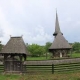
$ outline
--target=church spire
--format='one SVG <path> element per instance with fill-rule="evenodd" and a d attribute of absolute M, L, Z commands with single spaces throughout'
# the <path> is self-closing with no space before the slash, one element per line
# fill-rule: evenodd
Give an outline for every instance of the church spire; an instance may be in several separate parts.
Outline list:
<path fill-rule="evenodd" d="M 55 27 L 55 31 L 53 35 L 56 36 L 60 31 L 61 33 L 60 28 L 58 18 L 57 11 L 56 9 L 56 18 Z"/>

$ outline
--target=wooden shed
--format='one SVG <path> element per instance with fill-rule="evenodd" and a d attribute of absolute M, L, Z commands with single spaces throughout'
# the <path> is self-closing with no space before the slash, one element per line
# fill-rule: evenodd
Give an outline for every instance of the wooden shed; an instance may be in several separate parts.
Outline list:
<path fill-rule="evenodd" d="M 56 14 L 56 18 L 55 27 L 55 31 L 53 35 L 54 36 L 54 40 L 52 44 L 49 49 L 49 51 L 53 53 L 53 57 L 67 57 L 69 55 L 67 55 L 72 47 L 70 45 L 66 39 L 64 38 L 63 34 L 60 29 L 58 20 L 57 11 Z"/>
<path fill-rule="evenodd" d="M 17 72 L 21 73 L 25 71 L 25 69 L 23 65 L 23 64 L 26 59 L 28 52 L 26 48 L 25 44 L 22 37 L 11 37 L 7 44 L 6 44 L 0 53 L 1 54 L 4 56 L 4 71 L 8 73 L 9 72 L 14 73 L 12 72 L 17 73 Z"/>

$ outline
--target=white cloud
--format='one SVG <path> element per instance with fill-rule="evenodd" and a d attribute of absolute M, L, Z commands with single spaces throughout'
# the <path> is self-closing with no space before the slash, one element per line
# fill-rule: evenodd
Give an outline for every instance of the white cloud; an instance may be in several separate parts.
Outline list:
<path fill-rule="evenodd" d="M 3 43 L 5 43 L 9 36 L 10 35 L 12 34 L 12 28 L 13 28 L 11 24 L 7 21 L 5 15 L 0 7 L 0 22 L 1 34 L 2 36 L 0 38 Z"/>
<path fill-rule="evenodd" d="M 71 36 L 76 36 L 74 35 L 80 34 L 79 27 L 80 29 L 80 10 L 79 12 L 80 4 L 79 5 L 80 1 L 80 0 L 1 0 L 0 3 L 0 35 L 1 33 L 0 37 L 0 41 L 1 39 L 3 43 L 6 43 L 8 41 L 9 37 L 9 35 L 15 36 L 19 36 L 23 35 L 25 42 L 26 43 L 31 43 L 29 44 L 34 43 L 43 44 L 47 42 L 47 41 L 51 41 L 52 43 L 53 39 L 53 36 L 52 36 L 55 26 L 55 17 L 56 7 L 57 9 L 61 30 L 65 36 L 65 39 L 67 36 L 67 40 L 74 42 L 74 37 L 71 38 Z M 77 36 L 76 41 L 79 41 L 79 36 Z M 76 29 L 76 33 L 75 31 Z"/>
<path fill-rule="evenodd" d="M 44 44 L 48 41 L 50 41 L 51 37 L 49 34 L 47 34 L 44 28 L 44 26 L 43 28 L 40 24 L 39 26 L 35 27 L 34 32 L 29 33 L 28 31 L 28 34 L 25 34 L 24 38 L 26 38 L 26 39 L 30 44 L 35 43 L 35 44 L 39 44 L 43 45 Z M 35 35 L 32 35 L 33 34 Z"/>

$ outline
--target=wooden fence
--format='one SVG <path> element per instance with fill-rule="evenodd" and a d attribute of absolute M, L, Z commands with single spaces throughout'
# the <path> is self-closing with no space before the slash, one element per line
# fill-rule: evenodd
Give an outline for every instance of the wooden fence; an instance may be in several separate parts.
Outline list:
<path fill-rule="evenodd" d="M 62 73 L 67 72 L 80 71 L 80 63 L 69 63 L 71 64 L 67 63 L 69 64 L 57 64 L 53 65 L 55 64 L 49 65 L 24 65 L 25 68 L 26 66 L 26 68 L 25 72 L 28 73 L 32 73 L 41 72 L 48 73 L 46 72 L 51 73 L 53 73 L 51 74 L 58 72 Z M 4 70 L 4 65 L 0 65 L 0 72 L 3 72 Z"/>
<path fill-rule="evenodd" d="M 56 72 L 61 72 L 59 73 L 68 72 L 80 71 L 80 63 L 72 63 L 68 64 L 63 64 L 53 65 L 55 64 L 49 65 L 25 65 L 27 74 L 29 72 L 46 72 L 44 73 L 48 72 L 52 73 L 52 74 Z"/>
<path fill-rule="evenodd" d="M 0 73 L 4 71 L 4 65 L 0 65 Z"/>

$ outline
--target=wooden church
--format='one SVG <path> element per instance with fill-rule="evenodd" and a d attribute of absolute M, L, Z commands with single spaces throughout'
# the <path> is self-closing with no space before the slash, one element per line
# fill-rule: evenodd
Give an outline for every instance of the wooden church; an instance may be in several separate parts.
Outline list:
<path fill-rule="evenodd" d="M 55 27 L 55 31 L 53 35 L 54 36 L 54 40 L 52 44 L 49 49 L 49 50 L 53 55 L 53 57 L 68 57 L 68 54 L 71 49 L 72 48 L 68 42 L 64 37 L 63 34 L 60 29 L 58 20 L 57 11 L 56 13 L 56 18 Z"/>
<path fill-rule="evenodd" d="M 22 37 L 11 37 L 7 44 L 6 44 L 0 53 L 1 54 L 4 56 L 4 72 L 9 73 L 23 73 L 25 70 L 24 66 L 23 65 L 23 64 L 26 59 L 28 52 L 26 48 L 25 44 Z"/>

